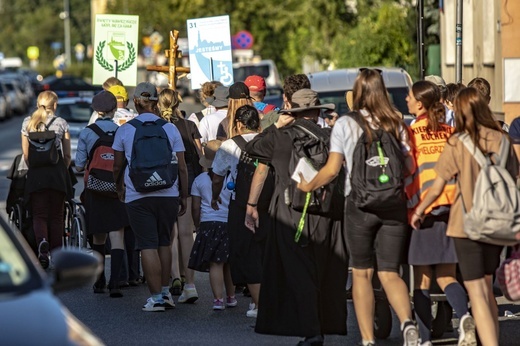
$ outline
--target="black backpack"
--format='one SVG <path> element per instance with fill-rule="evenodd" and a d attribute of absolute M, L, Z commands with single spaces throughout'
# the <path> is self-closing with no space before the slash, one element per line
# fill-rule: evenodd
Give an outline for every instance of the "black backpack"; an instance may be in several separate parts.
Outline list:
<path fill-rule="evenodd" d="M 103 131 L 97 124 L 93 123 L 87 127 L 97 134 L 99 138 L 96 141 L 90 151 L 88 157 L 88 164 L 86 168 L 84 179 L 85 181 L 85 188 L 97 194 L 103 195 L 107 197 L 116 198 L 118 197 L 113 174 L 114 154 L 112 147 L 117 129 L 114 131 Z"/>
<path fill-rule="evenodd" d="M 360 113 L 352 112 L 346 115 L 353 118 L 363 130 L 363 133 L 354 147 L 352 171 L 350 175 L 352 188 L 348 198 L 359 208 L 378 211 L 393 209 L 400 204 L 406 203 L 404 187 L 405 158 L 398 140 L 391 134 L 382 129 L 374 130 L 367 126 Z M 370 130 L 372 142 L 366 132 Z"/>
<path fill-rule="evenodd" d="M 294 172 L 299 160 L 303 157 L 308 159 L 310 164 L 317 170 L 321 169 L 327 161 L 329 154 L 330 131 L 325 130 L 310 120 L 304 119 L 298 119 L 283 131 L 291 137 L 293 144 L 293 148 L 289 165 L 289 172 Z M 345 176 L 343 168 L 337 177 L 328 184 L 317 189 L 310 193 L 310 198 L 307 209 L 307 213 L 312 214 L 326 216 L 338 221 L 343 218 L 344 194 L 343 195 Z M 285 203 L 298 212 L 302 212 L 306 203 L 307 194 L 297 188 L 297 183 L 291 179 L 285 190 Z"/>
<path fill-rule="evenodd" d="M 48 128 L 50 127 L 57 117 L 54 117 L 47 126 L 43 123 L 38 124 L 37 128 L 40 128 L 40 125 L 44 125 L 45 131 L 34 131 L 28 133 L 29 148 L 28 153 L 28 164 L 29 168 L 42 167 L 56 165 L 59 160 L 59 151 L 56 145 L 56 133 Z"/>
<path fill-rule="evenodd" d="M 178 170 L 178 164 L 176 156 L 173 152 L 169 139 L 163 127 L 167 122 L 163 119 L 158 119 L 154 121 L 147 121 L 143 122 L 137 119 L 132 119 L 128 123 L 136 128 L 133 143 L 131 158 L 129 165 L 129 176 L 137 192 L 151 192 L 172 187 L 177 178 Z"/>
<path fill-rule="evenodd" d="M 235 184 L 235 200 L 237 205 L 246 207 L 248 201 L 252 179 L 255 171 L 258 164 L 258 160 L 248 155 L 245 149 L 247 142 L 240 134 L 232 138 L 232 139 L 241 150 L 239 161 L 236 168 L 237 174 Z M 272 194 L 272 190 L 270 186 L 266 186 L 272 183 L 272 179 L 267 179 L 264 184 L 264 186 L 257 202 L 259 210 L 263 210 L 268 208 Z"/>

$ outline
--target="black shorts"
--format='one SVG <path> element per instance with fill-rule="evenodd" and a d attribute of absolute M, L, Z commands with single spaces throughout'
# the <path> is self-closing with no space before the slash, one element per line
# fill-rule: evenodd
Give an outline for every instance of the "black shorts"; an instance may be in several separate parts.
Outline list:
<path fill-rule="evenodd" d="M 384 271 L 399 272 L 399 268 L 401 264 L 406 263 L 410 236 L 407 223 L 407 215 L 406 204 L 401 208 L 393 210 L 375 213 L 365 211 L 356 207 L 352 202 L 347 201 L 346 206 L 346 227 L 347 241 L 350 257 L 350 264 L 353 268 L 360 269 L 374 268 L 376 264 L 379 271 Z"/>
<path fill-rule="evenodd" d="M 176 222 L 179 209 L 179 197 L 145 197 L 126 204 L 130 225 L 135 235 L 136 243 L 136 249 L 158 249 L 158 247 L 169 246 L 171 242 L 171 234 L 175 222 Z"/>
<path fill-rule="evenodd" d="M 483 278 L 487 275 L 493 275 L 500 264 L 500 255 L 504 247 L 471 240 L 467 238 L 453 238 L 459 263 L 459 267 L 463 280 L 466 281 L 474 280 Z"/>

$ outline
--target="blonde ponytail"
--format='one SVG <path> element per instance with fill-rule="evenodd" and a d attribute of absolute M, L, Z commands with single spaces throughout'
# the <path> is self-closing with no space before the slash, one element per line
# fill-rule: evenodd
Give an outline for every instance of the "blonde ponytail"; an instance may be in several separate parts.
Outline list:
<path fill-rule="evenodd" d="M 39 131 L 39 123 L 46 124 L 48 119 L 54 116 L 54 107 L 58 100 L 57 94 L 52 91 L 43 91 L 38 95 L 37 102 L 37 109 L 33 113 L 29 122 L 27 126 L 27 132 Z"/>

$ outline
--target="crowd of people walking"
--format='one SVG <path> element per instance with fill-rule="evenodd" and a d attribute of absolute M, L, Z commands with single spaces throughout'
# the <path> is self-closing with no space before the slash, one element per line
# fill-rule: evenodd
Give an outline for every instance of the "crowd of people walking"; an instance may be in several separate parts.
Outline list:
<path fill-rule="evenodd" d="M 192 303 L 198 300 L 194 271 L 208 272 L 214 300 L 207 304 L 217 311 L 237 307 L 236 293 L 244 291 L 252 297 L 245 316 L 256 319 L 256 333 L 302 337 L 298 345 L 324 345 L 327 334 L 347 334 L 346 285 L 351 267 L 353 305 L 362 340 L 360 346 L 375 345 L 373 277 L 377 277 L 399 321 L 404 345 L 432 345 L 432 316 L 430 289 L 435 280 L 460 320 L 458 345 L 498 345 L 499 336 L 497 303 L 493 294 L 493 280 L 504 246 L 470 239 L 465 231 L 465 213 L 471 210 L 476 181 L 481 168 L 473 153 L 480 151 L 496 164 L 502 164 L 513 179 L 519 177 L 517 124 L 512 123 L 510 137 L 489 109 L 490 84 L 478 77 L 466 85 L 445 82 L 435 75 L 413 84 L 406 99 L 409 113 L 416 117 L 408 125 L 390 101 L 380 70 L 361 68 L 353 87 L 349 114 L 326 115 L 335 108 L 335 104 L 322 104 L 305 74 L 291 75 L 284 79 L 282 108 L 262 102 L 267 89 L 264 78 L 255 75 L 228 87 L 214 81 L 202 85 L 198 96 L 206 109 L 189 115 L 179 109 L 181 98 L 175 90 L 158 90 L 152 83 L 139 83 L 132 98 L 136 112 L 128 110 L 129 95 L 121 82 L 114 78 L 105 83 L 105 90 L 94 96 L 92 123 L 81 132 L 75 161 L 76 171 L 85 171 L 85 190 L 82 195 L 91 247 L 104 258 L 108 250 L 111 256 L 110 280 L 102 272 L 93 287 L 94 293 L 104 293 L 107 287 L 111 298 L 122 298 L 121 281 L 136 283 L 140 267 L 135 267 L 135 255 L 141 258 L 142 272 L 151 295 L 141 309 L 150 312 L 175 308 L 175 303 Z M 64 201 L 71 196 L 69 124 L 53 114 L 59 97 L 46 90 L 38 96 L 37 109 L 22 125 L 22 150 L 29 167 L 26 193 L 33 219 L 39 261 L 45 269 L 53 263 L 50 251 L 61 246 Z M 31 146 L 37 132 L 53 132 L 54 161 L 37 165 Z M 413 288 L 400 275 L 402 265 L 413 265 Z M 99 157 L 110 160 L 110 168 L 102 168 Z"/>

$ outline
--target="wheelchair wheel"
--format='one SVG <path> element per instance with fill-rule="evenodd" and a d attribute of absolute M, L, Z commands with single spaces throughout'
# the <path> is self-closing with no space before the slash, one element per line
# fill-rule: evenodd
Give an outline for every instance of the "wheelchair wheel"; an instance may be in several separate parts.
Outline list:
<path fill-rule="evenodd" d="M 63 243 L 64 247 L 72 247 L 71 240 L 70 241 L 71 228 L 73 220 L 74 215 L 73 212 L 73 206 L 70 202 L 66 201 L 65 203 L 64 212 L 64 226 Z"/>
<path fill-rule="evenodd" d="M 450 306 L 448 302 L 444 301 L 438 301 L 437 312 L 435 319 L 432 322 L 432 338 L 440 338 L 446 331 L 448 326 L 451 321 L 453 313 L 452 307 Z"/>
<path fill-rule="evenodd" d="M 381 339 L 387 339 L 391 333 L 392 325 L 392 317 L 390 308 L 389 303 L 386 299 L 377 299 L 376 297 L 375 303 L 374 326 L 374 334 L 376 338 Z"/>
<path fill-rule="evenodd" d="M 19 231 L 21 232 L 23 228 L 23 212 L 22 207 L 18 204 L 16 204 L 10 209 L 9 214 L 9 220 L 12 224 L 16 226 Z"/>
<path fill-rule="evenodd" d="M 86 236 L 86 232 L 84 214 L 78 212 L 73 218 L 71 226 L 70 236 L 69 238 L 71 247 L 82 249 L 87 246 Z M 77 207 L 80 208 L 82 207 Z"/>

